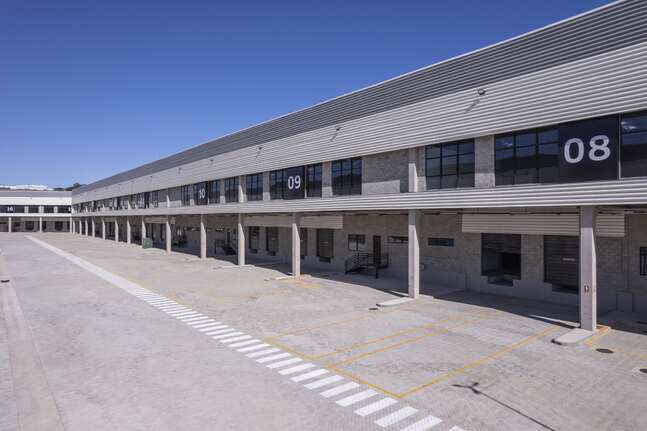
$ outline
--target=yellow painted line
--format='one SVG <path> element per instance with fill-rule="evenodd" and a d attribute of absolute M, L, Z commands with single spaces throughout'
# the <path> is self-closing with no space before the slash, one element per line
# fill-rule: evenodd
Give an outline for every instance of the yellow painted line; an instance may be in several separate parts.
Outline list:
<path fill-rule="evenodd" d="M 428 324 L 399 331 L 390 335 L 364 342 L 355 344 L 343 349 L 341 349 L 318 356 L 314 359 L 319 359 L 337 354 L 346 352 L 401 336 L 411 333 L 428 330 L 436 331 L 431 334 L 427 334 L 382 348 L 375 351 L 365 353 L 359 356 L 365 357 L 370 354 L 395 348 L 408 343 L 413 342 L 419 339 L 425 338 L 437 333 L 444 333 L 451 329 L 462 326 L 465 324 L 474 323 L 482 321 L 485 317 L 480 319 L 472 320 L 465 320 L 465 318 L 472 314 L 482 314 L 486 315 L 499 313 L 497 310 L 485 310 L 481 311 L 462 313 Z M 437 325 L 444 323 L 463 320 L 464 324 L 450 326 L 449 328 Z M 346 363 L 347 359 L 336 364 Z"/>
<path fill-rule="evenodd" d="M 591 347 L 596 346 L 594 342 L 602 338 L 608 334 L 611 330 L 612 328 L 608 326 L 604 325 L 597 325 L 598 330 L 599 329 L 597 333 L 588 339 L 584 341 L 584 344 L 589 346 Z"/>
<path fill-rule="evenodd" d="M 549 334 L 558 331 L 559 327 L 552 326 L 538 333 L 507 346 L 502 349 L 484 356 L 472 362 L 437 377 L 430 381 L 398 394 L 398 398 L 403 398 L 430 387 L 446 380 L 463 374 L 487 362 L 497 358 Z"/>
<path fill-rule="evenodd" d="M 369 382 L 357 376 L 347 372 L 340 370 L 333 366 L 328 366 L 327 369 L 337 374 L 341 375 L 358 383 L 360 383 L 383 393 L 386 395 L 396 398 L 399 398 L 398 394 L 388 390 L 382 387 L 375 384 Z"/>
<path fill-rule="evenodd" d="M 347 365 L 361 359 L 394 349 L 423 340 L 423 339 L 430 338 L 434 336 L 441 335 L 449 333 L 452 329 L 456 329 L 480 322 L 485 319 L 478 319 L 474 320 L 465 320 L 461 323 L 449 327 L 433 328 L 434 332 L 429 333 L 380 348 L 354 356 L 333 364 L 335 366 Z"/>

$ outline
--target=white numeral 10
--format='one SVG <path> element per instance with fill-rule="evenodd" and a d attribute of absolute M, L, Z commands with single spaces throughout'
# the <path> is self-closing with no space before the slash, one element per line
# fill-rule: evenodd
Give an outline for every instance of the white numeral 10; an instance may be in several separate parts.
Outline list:
<path fill-rule="evenodd" d="M 610 156 L 609 139 L 607 135 L 596 135 L 590 139 L 589 144 L 590 148 L 588 154 L 589 159 L 593 161 L 601 161 L 605 160 Z M 564 151 L 564 156 L 566 161 L 573 164 L 581 162 L 585 154 L 584 143 L 580 138 L 572 138 L 565 142 Z M 571 157 L 571 145 L 573 144 L 577 145 L 577 153 L 575 157 Z"/>

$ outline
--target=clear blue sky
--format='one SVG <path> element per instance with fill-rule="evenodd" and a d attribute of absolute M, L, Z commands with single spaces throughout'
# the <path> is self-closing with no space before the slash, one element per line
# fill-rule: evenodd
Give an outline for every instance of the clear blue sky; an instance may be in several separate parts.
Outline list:
<path fill-rule="evenodd" d="M 601 0 L 461 0 L 445 1 L 423 0 L 230 1 L 60 0 L 0 0 L 0 184 L 35 183 L 64 187 L 75 182 L 88 183 L 203 142 L 207 140 L 356 89 L 519 34 L 607 3 Z"/>

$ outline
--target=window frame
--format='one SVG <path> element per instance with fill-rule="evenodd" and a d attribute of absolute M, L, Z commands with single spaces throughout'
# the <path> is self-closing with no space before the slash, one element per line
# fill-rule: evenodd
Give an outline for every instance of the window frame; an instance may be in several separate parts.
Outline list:
<path fill-rule="evenodd" d="M 347 234 L 347 248 L 349 251 L 360 252 L 366 251 L 366 234 Z"/>
<path fill-rule="evenodd" d="M 333 196 L 339 196 L 362 195 L 363 169 L 363 162 L 362 157 L 354 157 L 332 161 L 331 166 L 332 192 Z"/>
<path fill-rule="evenodd" d="M 230 203 L 239 203 L 239 190 L 238 192 L 239 184 L 239 177 L 234 177 L 224 178 L 224 183 L 225 203 L 229 204 Z"/>
<path fill-rule="evenodd" d="M 261 172 L 256 174 L 246 175 L 245 181 L 246 183 L 246 201 L 258 201 L 263 199 L 263 181 Z"/>
<path fill-rule="evenodd" d="M 432 190 L 462 188 L 471 188 L 475 187 L 476 164 L 475 139 L 468 139 L 466 140 L 454 141 L 445 143 L 428 145 L 425 148 L 425 172 L 426 190 Z M 434 161 L 438 161 L 438 169 L 437 174 L 430 175 L 430 166 Z M 453 163 L 453 172 L 444 172 L 450 165 L 445 165 L 445 160 L 451 160 Z M 471 162 L 461 163 L 463 158 L 469 158 L 471 155 Z M 471 169 L 464 170 L 464 165 L 471 166 Z"/>

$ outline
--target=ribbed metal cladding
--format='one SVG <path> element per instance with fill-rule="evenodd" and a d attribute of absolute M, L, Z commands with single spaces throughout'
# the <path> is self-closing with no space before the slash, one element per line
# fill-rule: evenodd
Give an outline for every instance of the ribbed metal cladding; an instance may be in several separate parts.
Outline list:
<path fill-rule="evenodd" d="M 640 0 L 629 0 L 614 4 L 511 40 L 421 69 L 384 82 L 275 119 L 223 137 L 170 156 L 82 187 L 78 192 L 84 192 L 146 176 L 200 160 L 259 145 L 392 110 L 420 102 L 495 83 L 608 52 L 647 41 L 647 2 Z"/>
<path fill-rule="evenodd" d="M 597 235 L 605 237 L 624 237 L 625 233 L 625 214 L 598 214 L 596 217 L 595 227 Z"/>
<path fill-rule="evenodd" d="M 321 129 L 264 144 L 262 152 L 255 148 L 242 149 L 209 159 L 195 162 L 149 176 L 74 195 L 74 202 L 94 200 L 193 183 L 206 180 L 348 157 L 361 156 L 436 143 L 547 125 L 616 113 L 647 109 L 647 42 L 490 85 L 486 96 L 475 102 L 475 94 L 470 90 L 414 104 L 345 123 L 341 131 L 335 135 L 333 130 Z"/>
<path fill-rule="evenodd" d="M 112 215 L 148 215 L 185 214 L 288 213 L 295 212 L 308 213 L 325 212 L 427 209 L 431 210 L 452 209 L 506 208 L 571 207 L 589 205 L 647 205 L 647 178 L 632 180 L 612 181 L 550 185 L 541 185 L 502 187 L 487 189 L 463 189 L 363 196 L 348 196 L 325 199 L 282 200 L 196 206 L 123 211 L 114 211 L 97 214 Z"/>

